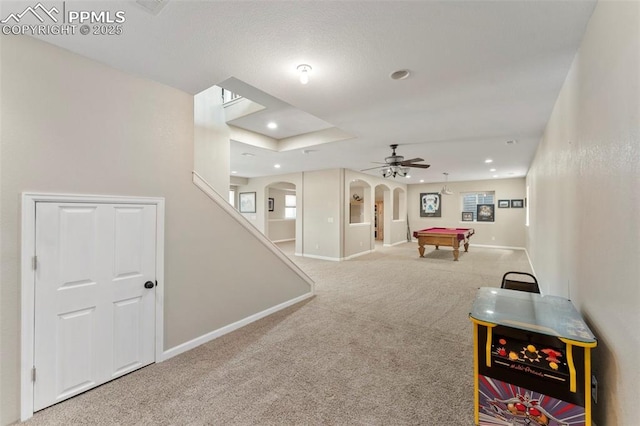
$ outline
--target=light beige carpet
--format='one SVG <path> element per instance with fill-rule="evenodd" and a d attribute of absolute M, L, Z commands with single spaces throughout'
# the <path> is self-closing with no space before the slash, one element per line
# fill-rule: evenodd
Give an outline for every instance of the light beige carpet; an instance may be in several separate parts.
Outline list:
<path fill-rule="evenodd" d="M 455 263 L 450 249 L 435 250 L 428 248 L 424 258 L 419 258 L 415 242 L 388 248 L 380 247 L 373 253 L 343 262 L 332 262 L 291 256 L 316 282 L 317 296 L 160 364 L 155 364 L 37 413 L 28 423 L 32 425 L 315 425 L 473 425 L 472 330 L 468 315 L 477 287 L 498 286 L 503 273 L 510 270 L 531 271 L 524 251 L 472 247 Z M 285 243 L 282 250 L 289 253 L 293 248 Z"/>

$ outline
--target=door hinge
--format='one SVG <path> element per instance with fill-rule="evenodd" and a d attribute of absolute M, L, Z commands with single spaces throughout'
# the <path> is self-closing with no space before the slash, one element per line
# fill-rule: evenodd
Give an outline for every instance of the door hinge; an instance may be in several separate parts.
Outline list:
<path fill-rule="evenodd" d="M 32 261 L 32 266 L 33 270 L 37 270 L 37 256 L 33 256 Z"/>
<path fill-rule="evenodd" d="M 35 382 L 36 380 L 36 367 L 34 366 L 31 371 L 32 382 Z"/>

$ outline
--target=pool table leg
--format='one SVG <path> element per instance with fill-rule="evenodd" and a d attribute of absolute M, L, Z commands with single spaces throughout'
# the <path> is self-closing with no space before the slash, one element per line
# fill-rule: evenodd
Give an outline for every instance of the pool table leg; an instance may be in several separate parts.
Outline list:
<path fill-rule="evenodd" d="M 421 258 L 425 256 L 424 255 L 425 250 L 424 245 L 419 245 L 419 253 Z"/>
<path fill-rule="evenodd" d="M 464 246 L 465 252 L 468 252 L 469 243 L 468 241 L 464 243 Z"/>
<path fill-rule="evenodd" d="M 458 261 L 459 255 L 459 251 L 458 247 L 455 247 L 453 252 L 454 256 L 454 261 Z"/>

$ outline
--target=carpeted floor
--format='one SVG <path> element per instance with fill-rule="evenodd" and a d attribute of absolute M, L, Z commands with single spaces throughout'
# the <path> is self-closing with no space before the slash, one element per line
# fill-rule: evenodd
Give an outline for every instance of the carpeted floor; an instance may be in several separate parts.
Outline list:
<path fill-rule="evenodd" d="M 423 259 L 418 257 L 416 242 L 388 248 L 378 247 L 375 252 L 345 262 L 331 262 L 291 256 L 316 283 L 317 296 L 160 364 L 155 364 L 37 413 L 27 424 L 34 425 L 315 425 L 473 425 L 472 336 L 468 314 L 478 286 L 498 286 L 503 273 L 512 270 L 530 272 L 525 251 L 472 247 L 455 263 L 450 249 L 436 251 L 429 247 Z M 291 255 L 292 244 L 282 244 L 281 249 Z"/>

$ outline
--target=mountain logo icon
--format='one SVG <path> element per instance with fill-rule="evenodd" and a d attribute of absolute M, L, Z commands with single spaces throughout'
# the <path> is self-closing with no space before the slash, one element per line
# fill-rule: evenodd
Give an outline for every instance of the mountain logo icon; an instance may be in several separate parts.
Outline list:
<path fill-rule="evenodd" d="M 0 22 L 0 23 L 5 24 L 12 20 L 16 23 L 19 23 L 25 15 L 30 14 L 34 16 L 42 23 L 44 23 L 44 17 L 50 18 L 54 23 L 58 23 L 58 19 L 53 15 L 59 13 L 59 10 L 55 6 L 48 10 L 40 2 L 35 6 L 28 6 L 23 12 L 16 14 L 12 13 L 6 18 Z"/>

